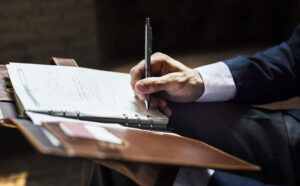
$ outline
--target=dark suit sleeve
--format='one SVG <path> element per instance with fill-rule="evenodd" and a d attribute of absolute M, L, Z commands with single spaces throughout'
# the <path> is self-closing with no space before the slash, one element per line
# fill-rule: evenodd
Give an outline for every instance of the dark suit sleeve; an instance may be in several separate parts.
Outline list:
<path fill-rule="evenodd" d="M 253 56 L 241 56 L 225 61 L 231 71 L 237 90 L 234 100 L 240 102 L 255 104 L 259 104 L 282 100 L 295 96 L 300 96 L 300 23 L 289 40 L 267 50 L 256 54 Z"/>

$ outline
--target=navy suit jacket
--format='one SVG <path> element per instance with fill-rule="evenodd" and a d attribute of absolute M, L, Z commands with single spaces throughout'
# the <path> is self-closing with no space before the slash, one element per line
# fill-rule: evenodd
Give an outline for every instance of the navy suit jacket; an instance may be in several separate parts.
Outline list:
<path fill-rule="evenodd" d="M 254 104 L 260 104 L 287 99 L 291 97 L 298 96 L 300 95 L 300 23 L 296 28 L 292 36 L 289 40 L 269 49 L 251 56 L 241 56 L 225 61 L 229 68 L 233 76 L 233 78 L 237 88 L 237 93 L 234 100 L 240 102 Z"/>
<path fill-rule="evenodd" d="M 296 96 L 300 96 L 300 25 L 299 23 L 293 34 L 289 40 L 269 49 L 251 56 L 241 56 L 225 61 L 231 72 L 237 89 L 237 93 L 234 100 L 238 102 L 253 104 L 260 104 L 283 100 Z M 287 112 L 300 121 L 300 110 L 291 110 Z"/>

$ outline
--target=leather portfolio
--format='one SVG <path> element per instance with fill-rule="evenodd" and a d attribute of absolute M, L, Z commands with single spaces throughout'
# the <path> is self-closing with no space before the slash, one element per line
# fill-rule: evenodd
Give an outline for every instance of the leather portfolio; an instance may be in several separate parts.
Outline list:
<path fill-rule="evenodd" d="M 242 160 L 200 141 L 185 137 L 167 134 L 129 128 L 114 128 L 109 126 L 105 127 L 110 132 L 125 141 L 124 145 L 119 149 L 102 146 L 95 142 L 71 139 L 63 133 L 57 122 L 45 123 L 41 126 L 35 125 L 30 121 L 26 119 L 17 119 L 17 111 L 10 93 L 8 78 L 6 71 L 5 66 L 0 66 L 0 105 L 3 117 L 7 119 L 0 122 L 4 126 L 12 124 L 16 126 L 37 151 L 43 154 L 71 157 L 89 158 L 100 164 L 118 171 L 127 176 L 140 185 L 155 185 L 156 181 L 163 166 L 184 166 L 230 170 L 248 170 L 255 171 L 260 170 L 260 167 Z M 61 64 L 66 65 L 77 66 L 76 62 L 72 59 L 53 58 L 53 63 L 59 65 Z M 42 130 L 46 129 L 59 140 L 61 145 L 53 145 Z"/>
<path fill-rule="evenodd" d="M 10 122 L 15 123 L 28 140 L 42 153 L 59 155 L 73 157 L 79 157 L 97 159 L 102 159 L 117 160 L 135 162 L 151 163 L 184 166 L 200 167 L 207 168 L 234 170 L 259 170 L 259 167 L 251 164 L 215 148 L 203 142 L 189 138 L 167 134 L 160 134 L 150 131 L 139 130 L 128 128 L 111 128 L 108 126 L 105 128 L 117 136 L 127 141 L 126 144 L 120 150 L 116 150 L 102 147 L 96 142 L 80 140 L 74 140 L 65 135 L 58 125 L 60 123 L 44 123 L 43 125 L 61 142 L 62 146 L 58 147 L 53 146 L 49 141 L 42 136 L 41 126 L 37 126 L 30 123 L 15 119 L 9 118 Z"/>

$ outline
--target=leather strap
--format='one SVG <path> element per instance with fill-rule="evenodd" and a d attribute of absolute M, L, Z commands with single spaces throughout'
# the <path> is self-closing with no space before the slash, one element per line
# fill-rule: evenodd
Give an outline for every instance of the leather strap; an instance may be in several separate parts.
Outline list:
<path fill-rule="evenodd" d="M 9 80 L 9 78 L 6 66 L 4 65 L 0 65 L 0 101 L 13 101 L 14 99 L 12 94 L 13 92 L 11 84 Z"/>
<path fill-rule="evenodd" d="M 60 66 L 71 66 L 78 67 L 78 65 L 74 59 L 70 58 L 66 58 L 52 57 L 50 63 L 53 64 Z"/>

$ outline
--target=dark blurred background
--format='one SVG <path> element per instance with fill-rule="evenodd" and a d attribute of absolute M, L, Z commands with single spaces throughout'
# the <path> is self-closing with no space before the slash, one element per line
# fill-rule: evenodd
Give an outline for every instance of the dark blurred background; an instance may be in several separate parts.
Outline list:
<path fill-rule="evenodd" d="M 287 39 L 300 19 L 300 0 L 253 0 L 249 1 L 231 0 L 187 0 L 183 1 L 135 0 L 105 0 L 53 0 L 49 1 L 33 0 L 16 0 L 12 1 L 6 0 L 0 0 L 0 63 L 5 64 L 11 61 L 39 63 L 48 63 L 50 56 L 75 58 L 80 66 L 121 71 L 125 71 L 144 57 L 144 24 L 146 16 L 151 18 L 154 39 L 153 44 L 153 50 L 166 53 L 193 67 L 203 64 L 232 57 L 239 54 L 251 54 Z"/>
<path fill-rule="evenodd" d="M 48 64 L 51 56 L 74 58 L 80 66 L 126 72 L 144 57 L 144 26 L 146 17 L 150 17 L 153 29 L 153 50 L 163 52 L 177 59 L 190 67 L 195 67 L 217 61 L 226 59 L 240 55 L 250 55 L 288 39 L 296 25 L 300 22 L 300 0 L 190 0 L 178 1 L 144 0 L 34 0 L 0 0 L 0 64 L 6 64 L 13 61 L 17 62 L 40 63 Z M 33 154 L 33 150 L 22 136 L 13 129 L 1 130 L 2 151 L 14 149 L 13 154 L 5 158 L 0 158 L 0 185 L 11 185 L 18 182 L 18 185 L 79 185 L 82 166 L 82 160 L 50 157 Z M 286 102 L 281 102 L 269 105 L 263 105 L 264 108 L 281 109 L 300 108 L 300 99 L 294 98 Z M 28 148 L 30 152 L 24 152 L 24 148 Z M 17 144 L 11 143 L 12 138 Z"/>

